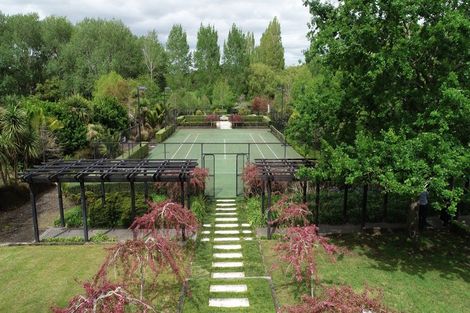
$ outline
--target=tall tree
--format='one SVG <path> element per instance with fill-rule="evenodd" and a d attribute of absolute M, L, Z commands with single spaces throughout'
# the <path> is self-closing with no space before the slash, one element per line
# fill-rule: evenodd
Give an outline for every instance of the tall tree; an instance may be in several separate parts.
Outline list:
<path fill-rule="evenodd" d="M 229 84 L 233 91 L 238 95 L 245 94 L 247 91 L 247 78 L 249 63 L 249 57 L 246 38 L 242 31 L 234 24 L 233 25 L 229 32 L 227 40 L 224 44 L 223 67 L 224 73 L 225 73 Z"/>
<path fill-rule="evenodd" d="M 247 32 L 245 38 L 245 45 L 247 54 L 249 58 L 250 63 L 254 63 L 256 61 L 255 58 L 255 42 L 254 33 L 252 32 Z"/>
<path fill-rule="evenodd" d="M 296 118 L 292 127 L 307 137 L 316 132 L 322 145 L 324 174 L 346 178 L 346 183 L 373 183 L 381 185 L 386 191 L 406 196 L 413 200 L 426 188 L 435 194 L 433 204 L 439 209 L 447 206 L 453 212 L 462 194 L 462 186 L 453 186 L 450 181 L 468 172 L 470 155 L 468 149 L 470 126 L 469 66 L 470 53 L 468 3 L 436 0 L 431 4 L 425 0 L 415 1 L 412 6 L 405 0 L 371 2 L 345 1 L 336 6 L 317 0 L 309 0 L 304 3 L 309 6 L 312 17 L 310 37 L 311 46 L 306 59 L 320 65 L 326 74 L 323 81 L 308 87 L 298 98 L 296 104 Z M 307 126 L 308 131 L 301 131 L 301 125 Z"/>
<path fill-rule="evenodd" d="M 262 35 L 259 46 L 256 50 L 256 58 L 258 62 L 265 64 L 271 67 L 275 70 L 281 70 L 285 67 L 284 54 L 284 48 L 282 44 L 281 31 L 281 26 L 276 16 L 269 24 L 266 30 Z"/>
<path fill-rule="evenodd" d="M 131 32 L 121 21 L 113 20 L 91 19 L 85 19 L 77 24 L 73 33 L 70 41 L 67 45 L 61 58 L 61 62 L 64 70 L 64 79 L 69 93 L 82 93 L 87 96 L 91 95 L 93 89 L 94 81 L 101 75 L 114 71 L 126 78 L 139 76 L 142 62 L 142 55 L 139 49 L 137 39 Z"/>
<path fill-rule="evenodd" d="M 11 94 L 25 95 L 34 92 L 34 88 L 38 82 L 42 81 L 44 59 L 41 54 L 42 42 L 40 30 L 41 26 L 38 15 L 34 14 L 6 16 L 0 13 L 0 96 Z"/>
<path fill-rule="evenodd" d="M 50 16 L 41 21 L 41 36 L 43 44 L 42 51 L 43 56 L 46 58 L 46 77 L 50 78 L 59 75 L 61 70 L 58 60 L 61 55 L 64 48 L 71 38 L 73 30 L 73 25 L 64 17 Z"/>
<path fill-rule="evenodd" d="M 143 60 L 146 68 L 151 79 L 155 81 L 162 88 L 164 88 L 165 82 L 165 76 L 167 69 L 167 58 L 165 50 L 162 44 L 159 42 L 157 34 L 155 30 L 149 32 L 146 36 L 141 38 L 141 48 L 143 56 Z"/>
<path fill-rule="evenodd" d="M 191 55 L 187 41 L 187 36 L 181 25 L 175 24 L 170 31 L 166 45 L 166 49 L 168 57 L 168 75 L 167 77 L 168 85 L 174 90 L 187 86 L 188 76 L 190 72 L 191 62 Z"/>
<path fill-rule="evenodd" d="M 196 75 L 196 79 L 200 88 L 205 91 L 205 94 L 210 94 L 214 83 L 217 79 L 220 72 L 220 49 L 218 43 L 218 33 L 212 25 L 205 26 L 201 24 L 197 36 L 197 43 L 196 50 L 194 53 L 194 65 L 197 70 Z"/>

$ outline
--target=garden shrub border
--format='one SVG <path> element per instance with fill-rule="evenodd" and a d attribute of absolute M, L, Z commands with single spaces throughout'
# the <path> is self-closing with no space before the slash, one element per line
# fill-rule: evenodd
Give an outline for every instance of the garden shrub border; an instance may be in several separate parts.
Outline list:
<path fill-rule="evenodd" d="M 174 125 L 170 125 L 157 131 L 155 135 L 155 139 L 157 143 L 160 143 L 164 141 L 174 133 L 176 129 L 176 126 Z"/>

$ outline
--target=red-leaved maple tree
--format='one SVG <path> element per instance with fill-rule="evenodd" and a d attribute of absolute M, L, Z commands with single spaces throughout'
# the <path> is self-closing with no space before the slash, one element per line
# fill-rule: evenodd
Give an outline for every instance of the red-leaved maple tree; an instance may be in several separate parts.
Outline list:
<path fill-rule="evenodd" d="M 262 113 L 266 113 L 268 110 L 269 101 L 267 98 L 258 96 L 254 98 L 252 102 L 252 110 L 253 112 Z"/>
<path fill-rule="evenodd" d="M 308 218 L 311 213 L 308 209 L 308 205 L 304 203 L 297 203 L 291 199 L 288 195 L 283 195 L 271 208 L 272 212 L 276 213 L 277 218 L 269 222 L 273 228 L 271 233 L 274 233 L 276 228 L 280 226 L 286 226 L 290 227 L 297 226 L 307 226 L 309 222 Z"/>
<path fill-rule="evenodd" d="M 220 117 L 216 114 L 210 114 L 206 116 L 205 119 L 206 122 L 215 122 L 220 120 Z"/>
<path fill-rule="evenodd" d="M 191 174 L 189 185 L 189 191 L 188 192 L 192 195 L 196 195 L 203 194 L 205 190 L 205 186 L 206 180 L 209 174 L 208 169 L 204 168 L 196 167 Z M 181 187 L 179 182 L 156 182 L 155 185 L 156 190 L 166 193 L 172 200 L 176 201 L 180 201 L 181 197 Z"/>
<path fill-rule="evenodd" d="M 229 116 L 229 121 L 236 124 L 244 122 L 243 121 L 243 119 L 241 115 L 237 114 L 233 114 Z"/>
<path fill-rule="evenodd" d="M 181 204 L 167 200 L 162 202 L 148 202 L 149 208 L 148 213 L 136 218 L 129 228 L 133 230 L 135 238 L 150 235 L 157 238 L 160 232 L 169 237 L 172 230 L 176 230 L 176 236 L 180 233 L 185 238 L 196 233 L 199 225 L 196 217 L 191 211 L 183 207 Z"/>
<path fill-rule="evenodd" d="M 123 287 L 119 285 L 104 281 L 100 286 L 89 282 L 82 284 L 85 291 L 85 295 L 78 295 L 72 298 L 66 308 L 52 308 L 52 312 L 57 313 L 114 313 L 137 312 L 147 313 L 148 312 L 156 312 L 148 303 L 135 297 Z"/>
<path fill-rule="evenodd" d="M 284 240 L 279 243 L 275 246 L 275 251 L 279 253 L 279 258 L 287 264 L 288 268 L 292 268 L 295 279 L 299 282 L 303 281 L 307 283 L 311 291 L 311 295 L 313 298 L 314 290 L 314 280 L 318 282 L 316 259 L 316 247 L 322 247 L 325 252 L 330 256 L 332 261 L 334 261 L 333 255 L 338 253 L 342 250 L 333 244 L 329 244 L 329 239 L 319 235 L 319 231 L 318 227 L 314 225 L 299 227 L 293 227 L 287 228 Z"/>
<path fill-rule="evenodd" d="M 383 296 L 381 291 L 372 289 L 366 287 L 363 292 L 356 293 L 350 286 L 339 286 L 335 287 L 329 287 L 325 288 L 320 297 L 316 297 L 302 296 L 302 304 L 291 306 L 282 307 L 281 312 L 288 313 L 372 313 L 393 313 L 396 312 L 386 307 L 382 302 Z"/>
<path fill-rule="evenodd" d="M 156 234 L 155 236 L 151 236 L 145 240 L 130 240 L 119 243 L 107 249 L 108 253 L 103 263 L 94 278 L 94 283 L 99 286 L 109 280 L 113 273 L 118 273 L 120 280 L 124 282 L 130 289 L 139 291 L 140 299 L 144 300 L 144 289 L 146 285 L 146 280 L 150 280 L 150 286 L 155 286 L 157 279 L 161 273 L 166 272 L 170 273 L 179 281 L 183 283 L 188 274 L 182 266 L 184 258 L 181 248 L 175 242 Z"/>
<path fill-rule="evenodd" d="M 255 164 L 253 163 L 247 163 L 244 168 L 242 175 L 242 181 L 244 182 L 245 190 L 245 195 L 250 196 L 261 195 L 263 186 L 263 183 L 259 177 L 259 174 Z M 272 182 L 271 189 L 273 193 L 284 193 L 287 188 L 287 182 L 277 182 Z"/>

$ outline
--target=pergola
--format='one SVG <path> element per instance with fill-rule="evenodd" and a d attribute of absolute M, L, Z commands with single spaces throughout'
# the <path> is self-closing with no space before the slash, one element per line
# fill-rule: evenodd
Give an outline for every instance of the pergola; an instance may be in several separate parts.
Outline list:
<path fill-rule="evenodd" d="M 40 242 L 37 213 L 35 185 L 46 183 L 57 183 L 61 226 L 65 226 L 62 192 L 62 183 L 69 182 L 80 183 L 81 206 L 83 222 L 84 240 L 88 242 L 87 206 L 85 194 L 85 183 L 100 183 L 101 197 L 103 205 L 105 201 L 105 183 L 115 182 L 119 183 L 129 183 L 131 199 L 131 206 L 132 218 L 134 218 L 136 210 L 135 199 L 135 183 L 144 183 L 145 198 L 148 198 L 148 182 L 169 182 L 180 183 L 181 193 L 181 202 L 184 207 L 187 196 L 186 205 L 190 207 L 189 183 L 192 172 L 197 165 L 197 160 L 138 160 L 83 159 L 79 160 L 58 160 L 45 163 L 26 170 L 22 175 L 22 179 L 29 184 L 33 219 L 34 237 L 36 242 Z"/>
<path fill-rule="evenodd" d="M 303 201 L 307 203 L 307 193 L 308 181 L 305 179 L 301 179 L 295 175 L 300 167 L 304 167 L 311 168 L 315 167 L 316 161 L 312 159 L 297 158 L 299 159 L 256 159 L 255 164 L 257 169 L 258 177 L 263 183 L 262 194 L 262 204 L 261 208 L 263 216 L 265 212 L 266 192 L 267 194 L 267 219 L 268 223 L 267 228 L 267 235 L 270 240 L 271 238 L 271 212 L 270 210 L 272 202 L 272 182 L 285 182 L 300 181 L 303 189 Z M 316 218 L 318 223 L 319 192 L 317 192 Z M 315 188 L 319 189 L 319 183 Z"/>

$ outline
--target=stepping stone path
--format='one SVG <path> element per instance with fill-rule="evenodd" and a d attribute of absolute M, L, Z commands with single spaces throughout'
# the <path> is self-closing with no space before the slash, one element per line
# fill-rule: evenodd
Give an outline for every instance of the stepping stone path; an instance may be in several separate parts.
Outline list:
<path fill-rule="evenodd" d="M 248 287 L 244 284 L 229 284 L 230 280 L 243 279 L 246 273 L 242 271 L 244 266 L 242 249 L 243 239 L 252 241 L 252 237 L 243 237 L 238 227 L 251 227 L 247 223 L 239 224 L 238 215 L 235 200 L 229 199 L 218 199 L 216 205 L 216 210 L 214 223 L 213 252 L 212 258 L 213 258 L 211 278 L 214 280 L 221 280 L 222 284 L 211 283 L 210 288 L 210 295 L 208 301 L 208 306 L 216 308 L 246 308 L 251 306 L 248 297 L 240 297 L 240 294 L 248 292 Z M 217 271 L 220 269 L 236 270 L 231 272 Z M 224 293 L 224 298 L 216 297 L 218 293 Z M 245 230 L 241 230 L 243 234 L 249 234 Z M 209 237 L 201 240 L 210 241 Z M 232 292 L 234 297 L 228 297 Z"/>

